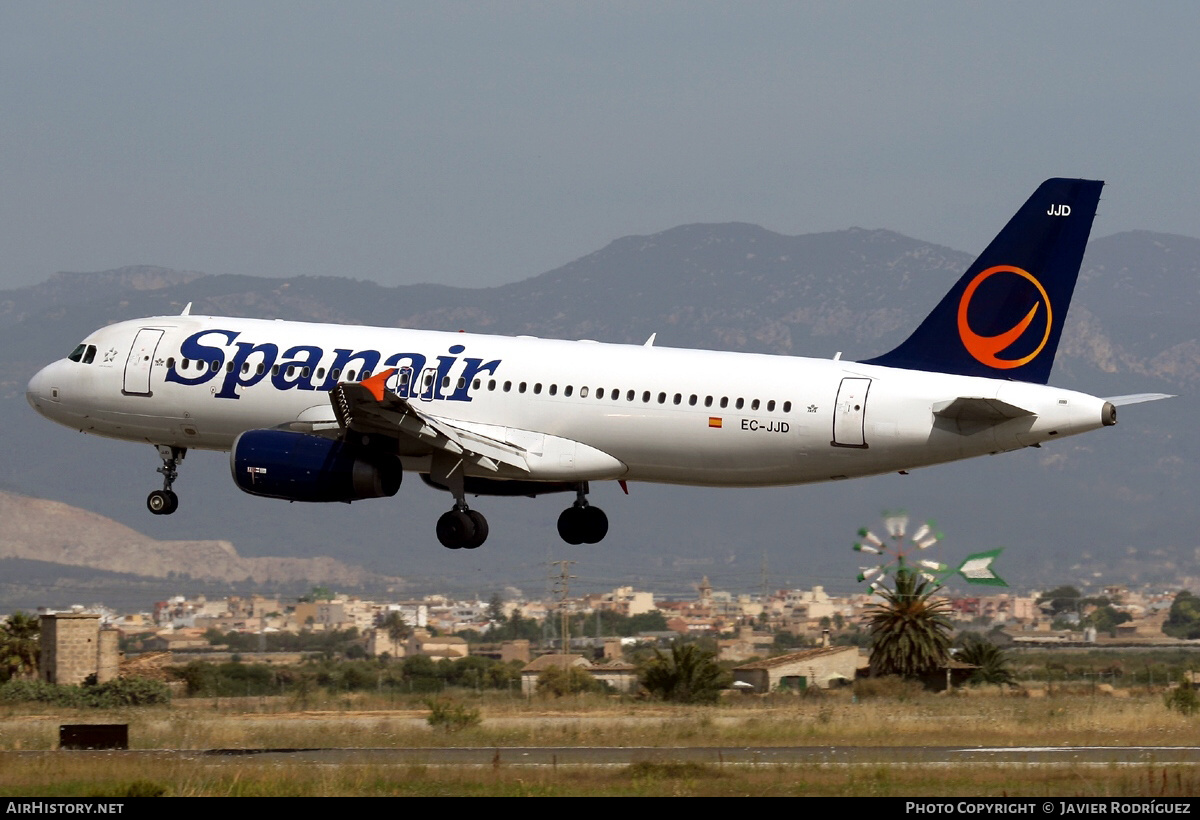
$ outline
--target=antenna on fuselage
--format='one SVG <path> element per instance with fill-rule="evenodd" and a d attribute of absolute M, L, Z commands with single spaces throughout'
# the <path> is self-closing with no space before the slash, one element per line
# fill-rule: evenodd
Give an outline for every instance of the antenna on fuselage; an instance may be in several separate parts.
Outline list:
<path fill-rule="evenodd" d="M 648 347 L 653 347 L 656 336 L 656 332 L 652 333 L 643 346 Z"/>
<path fill-rule="evenodd" d="M 192 302 L 188 302 L 179 315 L 184 316 L 190 315 L 192 306 Z"/>

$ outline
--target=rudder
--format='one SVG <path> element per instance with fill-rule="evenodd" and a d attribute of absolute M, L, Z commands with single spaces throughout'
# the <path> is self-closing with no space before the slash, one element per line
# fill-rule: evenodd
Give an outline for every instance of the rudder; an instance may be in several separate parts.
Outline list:
<path fill-rule="evenodd" d="M 888 353 L 862 363 L 899 368 L 1047 383 L 1102 189 L 1102 181 L 1049 179 L 1040 186 L 905 343 Z"/>

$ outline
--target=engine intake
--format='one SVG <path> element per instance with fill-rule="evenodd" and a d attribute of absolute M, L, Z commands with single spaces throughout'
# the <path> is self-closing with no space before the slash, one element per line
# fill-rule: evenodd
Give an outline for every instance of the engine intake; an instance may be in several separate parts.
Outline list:
<path fill-rule="evenodd" d="M 241 490 L 254 495 L 296 501 L 319 502 L 349 502 L 354 500 L 395 496 L 401 484 L 403 472 L 399 458 L 365 446 L 292 431 L 264 429 L 245 431 L 235 439 L 229 458 L 234 481 Z"/>

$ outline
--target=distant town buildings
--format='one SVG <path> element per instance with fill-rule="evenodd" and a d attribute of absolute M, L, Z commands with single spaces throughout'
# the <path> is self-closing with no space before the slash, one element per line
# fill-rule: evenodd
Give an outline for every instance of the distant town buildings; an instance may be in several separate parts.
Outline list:
<path fill-rule="evenodd" d="M 475 652 L 503 660 L 525 662 L 533 681 L 541 664 L 580 665 L 621 692 L 636 676 L 622 655 L 630 642 L 665 642 L 679 636 L 711 639 L 720 660 L 743 663 L 735 670 L 742 687 L 756 692 L 833 685 L 852 678 L 861 659 L 853 644 L 863 645 L 863 613 L 875 600 L 868 594 L 831 595 L 820 585 L 807 589 L 781 589 L 764 594 L 734 594 L 715 588 L 707 577 L 698 580 L 694 597 L 677 600 L 659 600 L 650 592 L 624 586 L 567 600 L 568 611 L 575 616 L 596 614 L 594 637 L 571 636 L 572 655 L 538 656 L 550 646 L 561 647 L 558 632 L 560 601 L 522 598 L 488 602 L 429 596 L 418 600 L 374 601 L 338 594 L 319 600 L 290 601 L 270 596 L 232 596 L 222 599 L 178 596 L 155 604 L 150 613 L 76 612 L 42 614 L 42 677 L 54 682 L 79 682 L 94 674 L 101 681 L 117 676 L 119 640 L 135 651 L 210 652 L 232 633 L 257 636 L 262 649 L 268 635 L 339 632 L 359 635 L 364 655 L 404 658 L 416 655 L 453 662 Z M 1104 596 L 1056 614 L 1035 595 L 1001 594 L 947 597 L 956 627 L 989 633 L 994 641 L 1023 644 L 1142 643 L 1162 644 L 1176 641 L 1161 632 L 1175 593 L 1141 591 L 1115 586 L 1103 589 Z M 631 618 L 659 612 L 669 629 L 664 633 L 643 633 L 637 638 L 604 637 L 602 613 Z M 1104 599 L 1124 620 L 1111 629 L 1085 628 Z M 514 622 L 538 625 L 542 637 L 535 640 L 495 631 Z M 473 636 L 471 644 L 456 632 Z"/>

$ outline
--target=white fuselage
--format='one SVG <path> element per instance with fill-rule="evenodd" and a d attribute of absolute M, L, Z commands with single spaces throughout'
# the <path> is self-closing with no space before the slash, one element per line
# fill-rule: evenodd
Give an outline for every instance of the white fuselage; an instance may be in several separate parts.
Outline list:
<path fill-rule="evenodd" d="M 531 455 L 527 474 L 500 472 L 499 477 L 557 481 L 624 480 L 715 486 L 756 486 L 798 484 L 897 471 L 1025 447 L 1104 426 L 1105 401 L 1084 394 L 1036 384 L 899 369 L 834 360 L 442 332 L 183 315 L 127 321 L 98 330 L 84 341 L 95 350 L 78 361 L 63 359 L 43 368 L 29 383 L 27 397 L 38 412 L 66 426 L 98 435 L 176 447 L 229 450 L 238 434 L 251 429 L 285 427 L 319 432 L 337 429 L 327 392 L 339 381 L 361 381 L 364 371 L 401 370 L 387 384 L 426 413 L 519 447 Z M 934 415 L 960 397 L 996 400 L 1028 412 L 996 424 Z M 400 449 L 405 469 L 429 471 L 429 455 Z"/>

